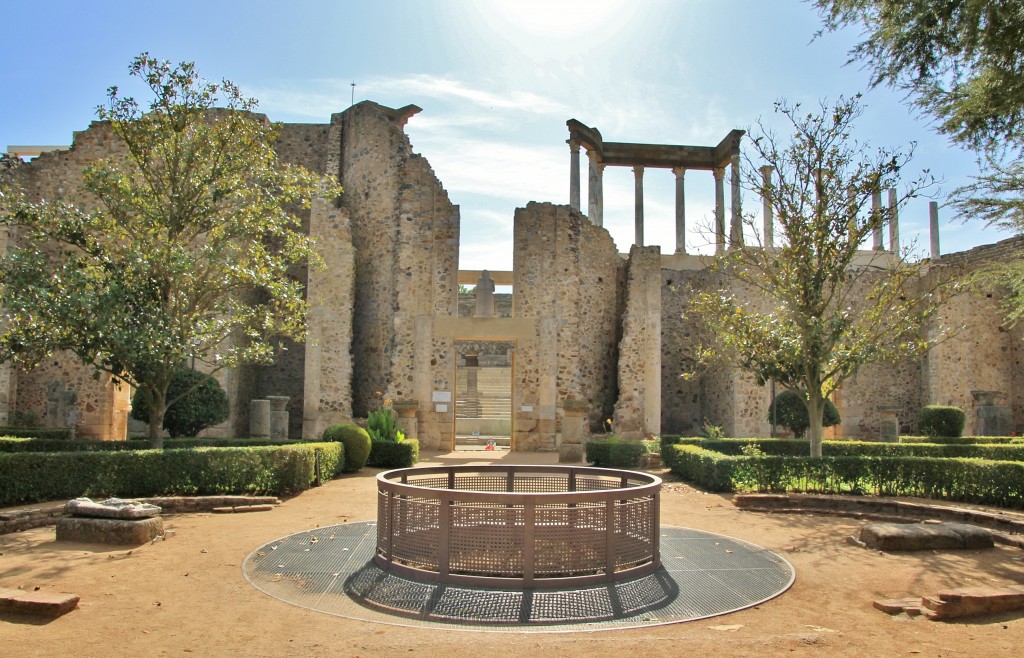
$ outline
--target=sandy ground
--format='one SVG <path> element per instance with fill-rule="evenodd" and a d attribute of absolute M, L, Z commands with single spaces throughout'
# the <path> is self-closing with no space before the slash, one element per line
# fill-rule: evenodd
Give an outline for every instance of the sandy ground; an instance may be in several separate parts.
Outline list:
<path fill-rule="evenodd" d="M 229 515 L 197 514 L 164 518 L 176 534 L 169 540 L 132 549 L 56 541 L 53 527 L 0 536 L 0 586 L 80 594 L 80 608 L 57 619 L 43 621 L 15 616 L 0 617 L 0 655 L 7 656 L 363 656 L 568 656 L 572 657 L 713 655 L 720 656 L 829 655 L 854 656 L 1018 656 L 1024 647 L 1024 613 L 993 615 L 959 623 L 892 617 L 872 608 L 873 599 L 931 596 L 950 587 L 1024 585 L 1024 552 L 1017 549 L 886 554 L 854 547 L 844 540 L 862 524 L 857 520 L 817 516 L 771 515 L 737 511 L 725 495 L 706 494 L 668 480 L 662 501 L 662 523 L 726 534 L 759 544 L 786 557 L 796 567 L 796 583 L 787 593 L 758 607 L 707 620 L 629 630 L 534 634 L 460 632 L 359 622 L 309 611 L 271 598 L 247 583 L 240 569 L 245 556 L 268 541 L 309 528 L 375 518 L 374 468 L 291 498 L 271 512 Z M 422 463 L 473 463 L 486 453 L 431 455 Z M 551 456 L 495 453 L 506 462 L 554 463 Z"/>

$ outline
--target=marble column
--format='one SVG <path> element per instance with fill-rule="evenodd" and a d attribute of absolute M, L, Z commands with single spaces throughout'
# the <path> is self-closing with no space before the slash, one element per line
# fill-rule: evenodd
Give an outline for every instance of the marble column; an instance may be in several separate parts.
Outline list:
<path fill-rule="evenodd" d="M 900 250 L 899 241 L 898 214 L 898 201 L 895 189 L 888 189 L 888 207 L 889 237 L 890 249 L 894 254 L 898 254 Z"/>
<path fill-rule="evenodd" d="M 765 249 L 770 249 L 774 248 L 774 219 L 772 201 L 773 194 L 772 181 L 772 174 L 773 168 L 770 166 L 762 166 L 760 170 L 762 177 L 763 233 L 763 245 Z"/>
<path fill-rule="evenodd" d="M 603 172 L 606 165 L 603 163 L 599 163 L 598 167 L 597 194 L 597 215 L 596 226 L 603 226 Z"/>
<path fill-rule="evenodd" d="M 570 205 L 578 211 L 581 210 L 580 201 L 581 184 L 580 179 L 580 144 L 575 140 L 571 139 L 566 141 L 570 147 L 571 156 L 570 165 Z"/>
<path fill-rule="evenodd" d="M 588 216 L 592 224 L 600 225 L 598 217 L 599 189 L 600 174 L 599 170 L 598 155 L 596 151 L 592 150 L 587 150 L 588 161 L 589 165 L 588 172 Z"/>
<path fill-rule="evenodd" d="M 289 413 L 286 407 L 290 396 L 267 396 L 270 408 L 270 439 L 285 439 L 289 438 Z"/>
<path fill-rule="evenodd" d="M 941 257 L 940 254 L 939 228 L 939 220 L 938 203 L 934 201 L 929 202 L 930 230 L 930 257 L 933 262 L 939 261 Z"/>
<path fill-rule="evenodd" d="M 251 401 L 250 406 L 250 429 L 249 434 L 250 438 L 270 438 L 271 434 L 271 405 L 269 399 L 256 399 Z"/>
<path fill-rule="evenodd" d="M 644 166 L 636 166 L 633 168 L 635 183 L 635 245 L 644 246 L 644 208 L 643 185 Z"/>
<path fill-rule="evenodd" d="M 720 254 L 724 252 L 725 244 L 725 219 L 724 196 L 724 168 L 719 167 L 713 169 L 713 174 L 715 182 L 715 234 L 716 254 Z"/>
<path fill-rule="evenodd" d="M 674 167 L 672 170 L 675 175 L 675 214 L 676 244 L 675 253 L 680 254 L 686 254 L 685 241 L 685 195 L 684 180 L 686 169 L 682 167 Z"/>
<path fill-rule="evenodd" d="M 872 249 L 878 251 L 883 250 L 883 237 L 881 223 L 878 214 L 881 210 L 881 191 L 877 191 L 872 194 L 872 217 L 874 222 L 878 222 L 873 229 L 873 244 Z"/>
<path fill-rule="evenodd" d="M 731 174 L 731 215 L 730 238 L 729 242 L 731 247 L 738 247 L 743 245 L 743 234 L 741 200 L 740 169 L 739 155 L 733 157 L 730 164 Z"/>

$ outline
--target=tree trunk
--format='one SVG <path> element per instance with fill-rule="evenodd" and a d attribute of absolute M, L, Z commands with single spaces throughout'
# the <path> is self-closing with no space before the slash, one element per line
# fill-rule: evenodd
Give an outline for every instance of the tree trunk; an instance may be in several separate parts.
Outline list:
<path fill-rule="evenodd" d="M 807 393 L 807 398 L 806 403 L 809 420 L 809 424 L 808 433 L 810 445 L 810 457 L 822 457 L 823 427 L 823 417 L 825 404 L 825 400 L 821 393 L 820 387 L 812 387 Z"/>
<path fill-rule="evenodd" d="M 166 391 L 153 391 L 149 407 L 149 413 L 148 436 L 151 449 L 163 449 L 163 420 L 166 409 Z"/>

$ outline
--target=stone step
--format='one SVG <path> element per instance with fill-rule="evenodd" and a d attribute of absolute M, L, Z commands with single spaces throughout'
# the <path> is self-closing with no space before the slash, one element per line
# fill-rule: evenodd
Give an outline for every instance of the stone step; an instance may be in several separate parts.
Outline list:
<path fill-rule="evenodd" d="M 78 595 L 63 593 L 53 593 L 38 591 L 27 591 L 16 589 L 0 588 L 0 611 L 31 615 L 54 617 L 60 616 L 76 608 L 80 600 Z"/>

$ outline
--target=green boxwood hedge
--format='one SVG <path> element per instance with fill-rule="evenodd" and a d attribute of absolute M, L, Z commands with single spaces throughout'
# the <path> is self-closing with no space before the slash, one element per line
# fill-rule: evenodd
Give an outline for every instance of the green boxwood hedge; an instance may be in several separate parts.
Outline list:
<path fill-rule="evenodd" d="M 131 439 L 127 441 L 106 441 L 87 439 L 68 440 L 39 438 L 35 439 L 0 437 L 0 453 L 11 452 L 67 452 L 144 450 L 149 448 L 149 439 Z M 164 449 L 176 449 L 202 447 L 254 447 L 298 444 L 302 442 L 286 440 L 249 439 L 169 438 L 164 440 Z"/>
<path fill-rule="evenodd" d="M 48 439 L 67 440 L 71 439 L 71 430 L 67 428 L 34 428 L 12 427 L 0 427 L 0 436 L 7 437 L 33 438 Z"/>
<path fill-rule="evenodd" d="M 277 446 L 143 450 L 0 454 L 0 506 L 88 496 L 140 497 L 170 495 L 263 494 L 280 495 L 304 490 L 316 481 L 316 452 L 320 454 L 321 477 L 328 480 L 340 473 L 344 460 L 344 449 L 341 443 L 327 442 Z"/>
<path fill-rule="evenodd" d="M 366 465 L 371 467 L 382 468 L 406 468 L 415 465 L 419 458 L 419 442 L 415 439 L 405 439 L 401 442 L 389 441 L 372 441 L 370 453 Z"/>
<path fill-rule="evenodd" d="M 823 456 L 875 456 L 953 458 L 978 458 L 991 460 L 1024 461 L 1024 444 L 927 443 L 891 443 L 848 441 L 823 441 Z M 769 456 L 805 457 L 810 453 L 807 440 L 791 439 L 724 439 L 712 440 L 700 438 L 675 439 L 675 445 L 692 445 L 727 455 L 743 455 L 745 446 L 755 446 L 761 452 Z M 666 451 L 662 449 L 663 463 Z"/>
<path fill-rule="evenodd" d="M 1000 461 L 975 458 L 941 458 L 909 456 L 826 456 L 818 458 L 773 455 L 751 456 L 728 455 L 691 444 L 681 443 L 672 447 L 672 471 L 684 480 L 714 491 L 756 490 L 761 491 L 813 491 L 823 493 L 873 493 L 879 495 L 925 497 L 1024 509 L 1024 463 L 1017 461 Z"/>
<path fill-rule="evenodd" d="M 622 441 L 616 439 L 588 441 L 585 447 L 586 461 L 597 467 L 616 468 L 631 468 L 636 466 L 643 451 L 644 447 L 641 441 Z"/>

